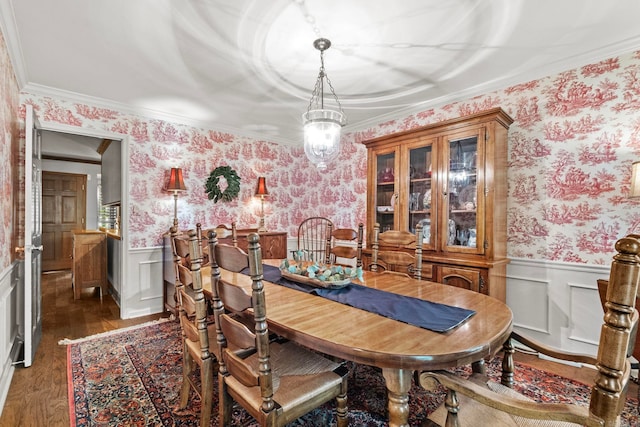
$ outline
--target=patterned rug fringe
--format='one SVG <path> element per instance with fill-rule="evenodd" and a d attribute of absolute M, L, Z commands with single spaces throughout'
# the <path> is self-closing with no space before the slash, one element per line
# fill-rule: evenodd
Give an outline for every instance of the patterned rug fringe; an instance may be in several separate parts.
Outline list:
<path fill-rule="evenodd" d="M 96 334 L 81 338 L 73 339 L 65 338 L 58 341 L 58 345 L 68 345 L 105 337 L 127 332 L 141 328 L 157 324 L 166 322 L 172 319 L 168 318 L 163 318 L 156 320 L 147 322 L 127 327 L 105 332 Z"/>

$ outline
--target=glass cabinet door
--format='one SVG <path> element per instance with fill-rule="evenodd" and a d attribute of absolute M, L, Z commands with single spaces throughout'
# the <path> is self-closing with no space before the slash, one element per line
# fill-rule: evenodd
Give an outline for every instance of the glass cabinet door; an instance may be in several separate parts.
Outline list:
<path fill-rule="evenodd" d="M 428 145 L 409 149 L 409 182 L 407 194 L 408 198 L 408 231 L 414 233 L 418 224 L 422 224 L 423 241 L 423 245 L 431 247 L 434 240 L 435 230 L 435 215 L 431 214 L 436 211 L 435 202 L 435 197 L 432 199 L 432 191 L 435 191 L 435 186 L 432 186 L 432 163 L 434 160 L 432 156 L 432 151 L 433 145 Z"/>
<path fill-rule="evenodd" d="M 396 161 L 398 161 L 395 150 L 390 152 L 377 154 L 375 163 L 376 167 L 375 205 L 376 213 L 376 222 L 380 224 L 380 232 L 396 229 L 395 213 L 399 203 L 398 196 L 398 192 L 396 188 Z"/>
<path fill-rule="evenodd" d="M 478 219 L 484 206 L 483 182 L 478 173 L 479 169 L 480 138 L 478 132 L 474 134 L 444 141 L 446 146 L 445 151 L 448 155 L 448 162 L 444 165 L 446 169 L 446 185 L 444 202 L 448 205 L 446 209 L 446 221 L 443 225 L 444 235 L 444 247 L 449 251 L 479 253 L 483 252 L 483 237 L 479 236 Z"/>

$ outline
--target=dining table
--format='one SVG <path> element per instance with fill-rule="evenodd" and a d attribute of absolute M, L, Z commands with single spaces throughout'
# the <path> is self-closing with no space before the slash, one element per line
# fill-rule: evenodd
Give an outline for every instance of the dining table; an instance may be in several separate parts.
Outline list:
<path fill-rule="evenodd" d="M 364 271 L 361 280 L 353 280 L 354 284 L 394 294 L 470 310 L 473 314 L 456 326 L 444 332 L 438 332 L 305 292 L 264 280 L 268 326 L 270 331 L 306 347 L 337 358 L 380 368 L 385 381 L 388 397 L 389 427 L 408 426 L 409 412 L 409 391 L 415 371 L 447 369 L 472 364 L 475 370 L 482 369 L 484 360 L 498 352 L 512 331 L 512 312 L 504 302 L 484 294 L 435 282 L 419 280 L 400 274 Z M 247 293 L 251 293 L 252 278 L 248 275 L 220 269 L 221 279 L 245 289 Z M 204 293 L 211 295 L 211 267 L 201 267 Z M 280 264 L 279 260 L 263 260 L 265 269 Z"/>

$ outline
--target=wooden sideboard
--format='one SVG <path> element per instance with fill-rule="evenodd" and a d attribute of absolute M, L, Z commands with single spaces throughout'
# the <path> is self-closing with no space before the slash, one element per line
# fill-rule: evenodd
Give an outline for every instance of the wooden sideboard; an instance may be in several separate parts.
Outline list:
<path fill-rule="evenodd" d="M 98 230 L 77 230 L 73 232 L 73 253 L 72 276 L 72 283 L 74 295 L 74 299 L 79 299 L 81 294 L 82 289 L 96 287 L 100 287 L 100 298 L 108 291 L 107 270 L 107 255 L 106 234 Z"/>
<path fill-rule="evenodd" d="M 177 316 L 175 308 L 175 269 L 173 263 L 173 256 L 170 243 L 170 235 L 168 232 L 163 235 L 163 298 L 165 310 L 170 312 Z M 287 233 L 278 231 L 259 232 L 263 259 L 283 259 L 287 258 Z M 246 251 L 248 246 L 247 236 L 258 231 L 255 229 L 237 229 L 237 246 Z M 232 244 L 231 236 L 225 238 L 219 239 L 219 243 Z M 203 238 L 206 238 L 209 230 L 203 228 Z"/>
<path fill-rule="evenodd" d="M 283 259 L 287 258 L 287 232 L 269 231 L 271 232 L 263 232 L 259 233 L 263 259 Z M 247 236 L 251 233 L 257 232 L 254 230 L 237 230 L 237 245 L 246 252 L 248 249 L 248 243 Z M 228 244 L 232 244 L 230 236 L 229 238 L 220 239 L 220 242 Z"/>

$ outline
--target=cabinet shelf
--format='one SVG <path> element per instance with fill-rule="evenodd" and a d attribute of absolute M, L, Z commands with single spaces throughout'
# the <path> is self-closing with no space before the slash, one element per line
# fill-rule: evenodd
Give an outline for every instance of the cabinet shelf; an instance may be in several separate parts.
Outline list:
<path fill-rule="evenodd" d="M 413 183 L 430 183 L 431 181 L 431 177 L 426 177 L 428 178 L 414 178 L 410 179 L 410 182 Z"/>

